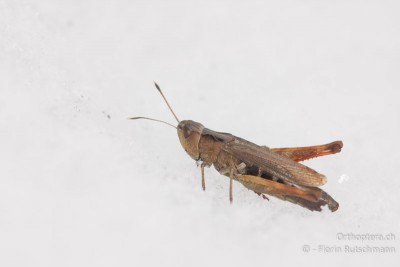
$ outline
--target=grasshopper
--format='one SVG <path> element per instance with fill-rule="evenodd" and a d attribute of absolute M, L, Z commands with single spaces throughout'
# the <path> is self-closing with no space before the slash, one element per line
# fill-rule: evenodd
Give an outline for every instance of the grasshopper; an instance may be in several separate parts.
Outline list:
<path fill-rule="evenodd" d="M 229 201 L 233 202 L 232 183 L 235 180 L 264 198 L 268 199 L 267 195 L 291 202 L 313 211 L 321 211 L 321 207 L 325 205 L 333 212 L 337 210 L 339 205 L 330 195 L 318 187 L 324 185 L 327 180 L 325 176 L 298 162 L 313 158 L 340 152 L 343 146 L 342 141 L 335 141 L 328 144 L 304 147 L 278 148 L 270 148 L 266 146 L 260 146 L 229 133 L 217 132 L 209 129 L 197 122 L 190 120 L 179 120 L 157 83 L 153 82 L 179 125 L 175 126 L 167 122 L 146 117 L 134 117 L 129 119 L 145 119 L 164 123 L 177 129 L 178 136 L 181 144 L 188 155 L 197 162 L 200 162 L 202 189 L 205 190 L 204 168 L 213 166 L 221 174 L 229 177 Z"/>

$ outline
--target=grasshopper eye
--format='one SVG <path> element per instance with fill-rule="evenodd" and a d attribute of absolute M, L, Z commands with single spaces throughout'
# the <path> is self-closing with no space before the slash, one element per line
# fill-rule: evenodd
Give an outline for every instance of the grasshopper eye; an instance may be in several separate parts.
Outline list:
<path fill-rule="evenodd" d="M 185 127 L 184 131 L 183 129 L 184 137 L 186 138 L 190 136 L 192 132 L 191 130 Z"/>

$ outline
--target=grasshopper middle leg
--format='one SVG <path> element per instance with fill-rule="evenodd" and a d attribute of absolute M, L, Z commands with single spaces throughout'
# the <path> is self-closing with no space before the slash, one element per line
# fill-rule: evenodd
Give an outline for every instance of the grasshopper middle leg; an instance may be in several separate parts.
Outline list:
<path fill-rule="evenodd" d="M 230 176 L 229 191 L 229 198 L 231 205 L 233 201 L 233 199 L 232 185 L 233 181 L 234 170 L 232 167 L 230 170 Z"/>

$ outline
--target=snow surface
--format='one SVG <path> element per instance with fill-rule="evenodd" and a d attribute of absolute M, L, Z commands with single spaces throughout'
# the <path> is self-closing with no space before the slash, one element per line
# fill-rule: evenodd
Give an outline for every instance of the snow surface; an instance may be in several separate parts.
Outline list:
<path fill-rule="evenodd" d="M 400 190 L 398 137 L 400 128 L 400 22 L 398 1 L 94 1 L 85 0 L 57 1 L 0 0 L 0 266 L 277 266 L 351 266 L 399 266 L 399 194 Z M 338 140 L 344 141 L 343 153 L 307 161 L 307 165 L 328 176 L 328 183 L 322 187 L 341 204 L 337 212 L 312 212 L 292 204 L 272 198 L 268 202 L 234 182 L 234 205 L 228 202 L 228 179 L 212 169 L 206 169 L 206 192 L 201 191 L 200 171 L 180 146 L 176 133 L 172 128 L 149 121 L 128 121 L 129 116 L 148 116 L 174 123 L 174 119 L 152 84 L 153 79 L 159 83 L 180 119 L 193 119 L 214 130 L 229 132 L 259 144 L 275 147 L 313 145 Z M 396 253 L 371 253 L 319 252 L 319 246 L 389 246 L 396 248 Z M 340 240 L 339 234 L 393 234 L 396 239 L 383 241 Z M 304 245 L 310 245 L 311 252 L 303 252 Z"/>

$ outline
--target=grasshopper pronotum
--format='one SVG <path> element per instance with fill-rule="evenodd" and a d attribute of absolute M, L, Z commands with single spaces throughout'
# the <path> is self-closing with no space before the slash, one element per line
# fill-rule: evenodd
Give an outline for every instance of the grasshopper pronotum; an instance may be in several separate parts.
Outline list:
<path fill-rule="evenodd" d="M 233 199 L 232 192 L 232 181 L 236 180 L 250 190 L 267 199 L 266 194 L 297 204 L 313 211 L 321 211 L 321 207 L 325 205 L 332 211 L 336 211 L 339 205 L 331 196 L 318 187 L 326 183 L 326 177 L 299 162 L 308 159 L 340 152 L 343 144 L 340 140 L 328 144 L 305 147 L 281 148 L 269 148 L 265 146 L 260 146 L 231 134 L 213 131 L 194 121 L 188 120 L 179 121 L 161 90 L 155 82 L 156 87 L 162 96 L 178 123 L 177 127 L 164 121 L 145 117 L 134 117 L 129 119 L 146 119 L 161 122 L 176 128 L 181 145 L 190 157 L 201 164 L 202 187 L 205 191 L 204 167 L 212 166 L 221 174 L 230 177 L 229 194 L 230 203 Z"/>

